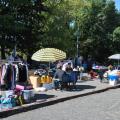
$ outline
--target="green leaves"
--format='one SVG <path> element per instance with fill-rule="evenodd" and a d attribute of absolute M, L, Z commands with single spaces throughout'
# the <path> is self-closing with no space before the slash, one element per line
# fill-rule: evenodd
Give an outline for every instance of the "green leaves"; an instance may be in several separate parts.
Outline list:
<path fill-rule="evenodd" d="M 117 28 L 120 24 L 120 12 L 116 11 L 114 1 L 110 0 L 111 1 L 105 0 L 2 0 L 0 3 L 0 32 L 2 43 L 1 41 L 0 46 L 4 44 L 6 48 L 13 49 L 15 42 L 16 37 L 17 50 L 22 51 L 27 54 L 30 55 L 37 50 L 43 47 L 55 47 L 60 49 L 66 51 L 69 57 L 74 57 L 76 53 L 76 38 L 75 34 L 78 28 L 80 30 L 79 49 L 81 55 L 86 56 L 90 55 L 99 61 L 102 55 L 103 60 L 106 59 L 108 54 L 117 50 L 117 52 L 120 48 L 116 45 L 120 43 L 119 40 L 119 28 Z M 69 25 L 70 21 L 75 21 L 75 25 L 74 29 L 70 28 Z"/>
<path fill-rule="evenodd" d="M 28 54 L 28 51 L 33 52 L 33 48 L 35 50 L 37 45 L 40 40 L 37 39 L 37 36 L 41 34 L 43 34 L 44 30 L 45 22 L 42 22 L 46 20 L 45 19 L 44 14 L 42 14 L 42 11 L 47 11 L 46 7 L 42 4 L 42 1 L 38 0 L 4 0 L 0 1 L 0 31 L 2 38 L 3 43 L 0 43 L 1 47 L 6 41 L 5 47 L 10 49 L 14 47 L 15 44 L 19 44 L 17 46 L 17 50 L 20 50 L 27 53 L 25 54 Z M 11 43 L 11 47 L 9 46 Z M 28 46 L 29 43 L 29 48 Z M 6 39 L 7 38 L 9 39 Z"/>
<path fill-rule="evenodd" d="M 120 40 L 120 26 L 116 28 L 113 33 L 113 40 L 114 42 L 118 42 L 119 44 Z"/>

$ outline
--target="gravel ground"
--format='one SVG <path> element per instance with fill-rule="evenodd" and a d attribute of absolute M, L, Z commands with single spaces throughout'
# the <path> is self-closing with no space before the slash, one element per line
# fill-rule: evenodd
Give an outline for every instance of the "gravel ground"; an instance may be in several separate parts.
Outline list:
<path fill-rule="evenodd" d="M 50 106 L 46 107 L 23 113 L 11 116 L 7 118 L 1 119 L 4 120 L 120 120 L 120 89 L 113 89 L 115 90 L 110 90 L 106 92 L 96 94 L 88 96 L 78 98 L 67 101 Z"/>

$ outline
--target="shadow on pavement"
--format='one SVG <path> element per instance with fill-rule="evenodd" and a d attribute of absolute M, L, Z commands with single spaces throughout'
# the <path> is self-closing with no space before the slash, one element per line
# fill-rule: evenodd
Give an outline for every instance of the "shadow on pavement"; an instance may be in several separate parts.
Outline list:
<path fill-rule="evenodd" d="M 85 85 L 74 85 L 76 86 L 69 91 L 82 91 L 86 89 L 95 89 L 96 87 L 97 86 Z"/>
<path fill-rule="evenodd" d="M 82 83 L 90 81 L 95 81 L 91 79 L 87 80 L 77 80 L 77 83 Z"/>
<path fill-rule="evenodd" d="M 42 94 L 35 94 L 35 99 L 37 100 L 42 99 L 40 100 L 45 99 L 54 98 L 55 96 L 56 95 L 52 95 Z"/>

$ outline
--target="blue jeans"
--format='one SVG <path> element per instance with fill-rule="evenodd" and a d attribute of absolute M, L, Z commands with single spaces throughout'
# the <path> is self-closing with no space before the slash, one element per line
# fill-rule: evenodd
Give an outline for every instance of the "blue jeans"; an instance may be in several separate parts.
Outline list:
<path fill-rule="evenodd" d="M 55 89 L 58 89 L 60 86 L 61 81 L 59 79 L 55 79 L 57 80 L 54 80 L 54 83 Z"/>

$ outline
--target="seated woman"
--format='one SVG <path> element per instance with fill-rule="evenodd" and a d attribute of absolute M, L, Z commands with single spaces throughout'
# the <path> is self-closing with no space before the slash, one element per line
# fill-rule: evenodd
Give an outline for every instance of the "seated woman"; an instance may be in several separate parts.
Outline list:
<path fill-rule="evenodd" d="M 66 75 L 67 73 L 66 77 L 67 75 L 66 80 L 67 78 L 66 83 L 67 84 L 69 89 L 71 88 L 71 82 L 72 84 L 72 88 L 75 87 L 76 81 L 77 83 L 78 73 L 77 68 L 72 69 L 71 64 L 72 63 L 68 63 L 68 66 L 66 68 Z"/>
<path fill-rule="evenodd" d="M 73 70 L 71 66 L 71 62 L 70 64 L 69 62 L 65 70 L 69 75 Z"/>
<path fill-rule="evenodd" d="M 70 81 L 68 82 L 72 83 L 72 88 L 75 88 L 75 85 L 78 79 L 79 74 L 77 70 L 77 69 L 74 68 L 72 72 L 70 74 Z"/>

